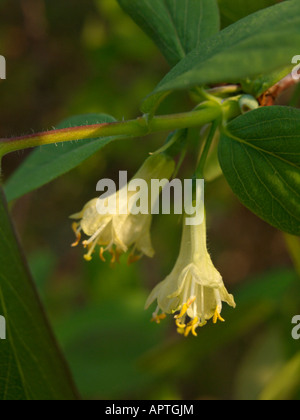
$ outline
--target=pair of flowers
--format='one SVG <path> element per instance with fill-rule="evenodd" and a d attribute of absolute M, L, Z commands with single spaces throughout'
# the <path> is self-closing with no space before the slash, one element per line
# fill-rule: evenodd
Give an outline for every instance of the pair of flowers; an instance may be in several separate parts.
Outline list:
<path fill-rule="evenodd" d="M 172 272 L 165 280 L 156 286 L 150 295 L 146 303 L 146 309 L 156 301 L 157 305 L 152 320 L 159 323 L 169 314 L 173 314 L 179 333 L 187 336 L 191 333 L 196 336 L 198 327 L 203 327 L 211 318 L 215 324 L 218 320 L 225 322 L 221 315 L 223 301 L 235 308 L 234 297 L 227 292 L 220 274 L 214 266 L 207 249 L 206 226 L 205 220 L 202 224 L 195 226 L 187 225 L 184 219 L 181 247 L 178 259 Z M 100 258 L 105 262 L 105 253 L 110 252 L 112 264 L 118 260 L 120 255 L 130 251 L 129 262 L 137 261 L 144 255 L 150 257 L 154 256 L 150 232 L 152 221 L 152 213 L 134 215 L 128 212 L 128 214 L 102 215 L 98 213 L 97 208 L 98 199 L 94 199 L 87 204 L 81 212 L 72 216 L 74 220 L 73 229 L 76 235 L 77 239 L 73 246 L 77 246 L 81 242 L 82 232 L 90 238 L 82 242 L 87 251 L 85 258 L 89 262 L 97 247 L 100 246 Z M 150 187 L 151 179 L 170 179 L 174 171 L 175 165 L 174 160 L 165 154 L 160 154 L 149 157 L 133 179 L 144 179 Z M 116 201 L 119 205 L 120 197 L 120 191 L 116 195 Z M 128 191 L 128 199 L 135 193 Z"/>

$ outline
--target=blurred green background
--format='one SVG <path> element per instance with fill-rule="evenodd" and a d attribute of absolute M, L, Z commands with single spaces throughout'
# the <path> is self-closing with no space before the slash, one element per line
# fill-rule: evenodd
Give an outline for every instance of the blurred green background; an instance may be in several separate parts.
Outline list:
<path fill-rule="evenodd" d="M 132 176 L 150 152 L 160 146 L 165 139 L 159 136 L 111 144 L 77 169 L 37 191 L 17 201 L 12 208 L 12 213 L 38 288 L 61 346 L 70 365 L 78 387 L 84 398 L 95 399 L 244 399 L 271 398 L 298 399 L 300 395 L 300 380 L 299 343 L 291 338 L 293 316 L 300 313 L 300 283 L 287 249 L 283 235 L 260 220 L 240 205 L 222 178 L 207 185 L 206 200 L 209 218 L 209 245 L 215 264 L 222 274 L 229 290 L 235 294 L 238 307 L 235 311 L 225 308 L 226 325 L 209 325 L 199 333 L 199 337 L 185 339 L 177 335 L 171 318 L 159 326 L 150 323 L 151 311 L 144 312 L 144 303 L 150 289 L 169 273 L 176 259 L 180 244 L 181 230 L 180 220 L 175 216 L 155 217 L 153 228 L 153 241 L 157 252 L 154 260 L 145 259 L 133 266 L 128 267 L 125 258 L 114 270 L 96 258 L 90 263 L 84 262 L 82 248 L 72 249 L 73 236 L 69 215 L 80 210 L 88 200 L 95 197 L 96 184 L 103 176 L 118 180 L 118 170 L 128 170 Z M 168 66 L 154 45 L 120 9 L 115 0 L 73 0 L 69 2 L 54 0 L 1 0 L 0 5 L 1 22 L 0 33 L 0 53 L 7 58 L 7 81 L 0 81 L 0 118 L 1 136 L 12 136 L 50 128 L 71 115 L 91 113 L 108 113 L 119 119 L 137 117 L 141 99 L 149 93 L 168 70 Z M 189 109 L 193 106 L 186 94 L 177 94 L 166 101 L 160 111 L 169 113 Z M 7 156 L 3 163 L 3 178 L 7 179 L 30 152 L 19 153 Z M 181 175 L 190 176 L 193 171 L 193 154 L 189 153 Z M 223 23 L 228 24 L 228 17 L 224 17 Z"/>

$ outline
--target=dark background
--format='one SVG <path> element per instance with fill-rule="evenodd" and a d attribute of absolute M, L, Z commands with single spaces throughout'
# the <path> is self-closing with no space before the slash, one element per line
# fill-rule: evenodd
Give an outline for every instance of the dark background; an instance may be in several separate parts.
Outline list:
<path fill-rule="evenodd" d="M 82 395 L 87 398 L 138 399 L 215 399 L 257 399 L 263 390 L 270 385 L 283 366 L 299 349 L 299 344 L 291 339 L 291 318 L 300 312 L 299 301 L 300 282 L 294 271 L 283 235 L 256 217 L 238 203 L 223 177 L 207 185 L 206 201 L 209 218 L 209 247 L 215 264 L 223 276 L 228 289 L 236 295 L 238 309 L 225 311 L 226 324 L 214 327 L 210 325 L 201 331 L 198 338 L 184 339 L 177 335 L 171 318 L 159 326 L 150 324 L 151 311 L 144 312 L 143 306 L 149 290 L 169 273 L 176 259 L 181 238 L 181 226 L 177 216 L 159 217 L 154 219 L 153 234 L 156 256 L 153 261 L 145 258 L 134 266 L 128 267 L 125 260 L 113 270 L 95 258 L 90 264 L 83 261 L 81 248 L 72 249 L 73 236 L 69 215 L 80 210 L 87 200 L 95 197 L 95 186 L 99 179 L 106 177 L 117 179 L 118 170 L 128 170 L 132 176 L 150 152 L 161 145 L 165 138 L 158 136 L 112 144 L 72 172 L 14 203 L 12 213 L 39 290 L 61 345 L 69 362 Z M 0 136 L 7 137 L 50 128 L 71 115 L 91 113 L 108 113 L 119 119 L 139 116 L 139 104 L 168 70 L 168 66 L 153 44 L 120 9 L 115 0 L 73 0 L 69 2 L 54 0 L 1 0 L 0 53 L 7 58 L 7 81 L 0 81 Z M 178 94 L 167 100 L 160 111 L 170 113 L 190 109 L 193 104 L 185 94 Z M 13 153 L 4 159 L 2 175 L 5 181 L 31 152 Z M 181 175 L 192 176 L 194 159 L 190 152 Z M 292 390 L 295 398 L 298 387 Z"/>

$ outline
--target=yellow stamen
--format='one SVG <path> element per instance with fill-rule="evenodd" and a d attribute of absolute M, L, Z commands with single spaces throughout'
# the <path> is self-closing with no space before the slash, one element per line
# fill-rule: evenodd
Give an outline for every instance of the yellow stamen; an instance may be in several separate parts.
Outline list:
<path fill-rule="evenodd" d="M 71 246 L 74 247 L 78 246 L 80 242 L 82 236 L 80 232 L 80 230 L 78 230 L 78 228 L 79 224 L 75 222 L 72 224 L 72 228 L 75 234 L 77 239 L 76 240 Z"/>
<path fill-rule="evenodd" d="M 77 238 L 75 242 L 71 244 L 71 248 L 72 246 L 73 248 L 78 246 L 81 240 L 82 235 L 81 235 L 80 231 L 77 235 Z"/>
<path fill-rule="evenodd" d="M 192 329 L 192 326 L 188 326 L 185 330 L 184 335 L 186 337 L 188 337 Z"/>
<path fill-rule="evenodd" d="M 185 334 L 184 332 L 185 338 L 186 336 L 187 338 L 191 331 L 193 335 L 193 336 L 197 337 L 198 336 L 196 330 L 197 329 L 199 325 L 199 321 L 198 317 L 195 317 L 188 325 L 185 330 Z"/>
<path fill-rule="evenodd" d="M 194 320 L 189 323 L 189 325 L 191 328 L 192 334 L 196 337 L 198 336 L 196 332 L 196 330 L 199 325 L 199 321 L 198 317 L 195 317 Z"/>
<path fill-rule="evenodd" d="M 159 315 L 154 315 L 152 319 L 151 318 L 151 322 L 156 322 L 154 323 L 160 324 L 162 320 L 164 320 L 166 318 L 166 314 L 163 313 Z"/>
<path fill-rule="evenodd" d="M 79 223 L 73 222 L 72 225 L 72 230 L 73 230 L 75 234 L 77 234 L 78 226 L 79 228 Z"/>
<path fill-rule="evenodd" d="M 225 321 L 221 316 L 219 311 L 217 307 L 213 318 L 213 323 L 216 324 L 217 324 L 218 320 L 222 322 L 226 322 Z"/>
<path fill-rule="evenodd" d="M 103 247 L 101 247 L 100 252 L 100 259 L 104 262 L 106 262 L 104 255 L 104 251 L 105 252 Z"/>
<path fill-rule="evenodd" d="M 135 255 L 131 254 L 128 258 L 128 265 L 130 265 L 140 260 L 143 257 L 140 255 Z"/>
<path fill-rule="evenodd" d="M 197 297 L 189 299 L 187 303 L 183 304 L 183 306 L 182 306 L 180 314 L 175 316 L 175 319 L 179 319 L 183 317 L 186 313 L 192 304 L 195 302 L 196 298 Z"/>
<path fill-rule="evenodd" d="M 175 323 L 176 323 L 176 326 L 180 329 L 184 329 L 186 328 L 186 324 L 182 324 L 180 320 L 181 319 L 177 319 Z"/>
<path fill-rule="evenodd" d="M 111 250 L 109 251 L 112 256 L 111 262 L 112 266 L 116 261 L 116 254 L 114 250 Z"/>
<path fill-rule="evenodd" d="M 181 312 L 173 318 L 178 319 L 179 319 L 183 317 L 186 313 L 188 309 L 188 305 L 187 304 L 183 304 L 182 309 L 181 307 Z"/>
<path fill-rule="evenodd" d="M 198 337 L 198 335 L 196 331 L 196 327 L 195 325 L 192 329 L 192 333 L 194 337 Z"/>
<path fill-rule="evenodd" d="M 87 242 L 88 241 L 84 241 L 83 244 L 85 248 L 88 248 L 88 252 L 85 256 L 84 254 L 84 259 L 89 262 L 90 261 L 92 260 L 92 255 L 94 251 L 96 244 L 97 243 L 92 244 Z"/>

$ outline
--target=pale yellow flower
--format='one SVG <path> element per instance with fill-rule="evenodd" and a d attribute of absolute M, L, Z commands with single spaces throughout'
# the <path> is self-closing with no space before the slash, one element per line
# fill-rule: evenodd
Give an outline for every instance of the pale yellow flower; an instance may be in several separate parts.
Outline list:
<path fill-rule="evenodd" d="M 187 336 L 191 333 L 197 337 L 197 328 L 206 325 L 208 320 L 213 319 L 214 324 L 219 320 L 225 322 L 221 315 L 223 301 L 232 307 L 236 307 L 233 296 L 228 293 L 224 285 L 221 275 L 214 266 L 207 250 L 206 225 L 205 220 L 201 225 L 195 226 L 187 226 L 184 222 L 183 234 L 180 253 L 178 259 L 172 272 L 166 279 L 155 287 L 148 299 L 146 305 L 146 309 L 155 301 L 157 301 L 157 308 L 153 316 L 153 321 L 158 323 L 167 316 L 165 314 L 175 314 L 176 324 L 178 328 L 178 332 Z"/>
<path fill-rule="evenodd" d="M 71 216 L 72 219 L 80 221 L 73 223 L 73 229 L 76 235 L 77 239 L 73 246 L 77 246 L 81 240 L 82 232 L 90 238 L 82 242 L 88 251 L 84 258 L 89 262 L 98 244 L 100 247 L 100 258 L 105 261 L 104 253 L 107 251 L 111 253 L 112 257 L 112 263 L 118 260 L 120 255 L 130 250 L 129 262 L 133 262 L 145 255 L 149 257 L 154 257 L 154 251 L 152 245 L 150 232 L 152 220 L 151 209 L 149 208 L 148 214 L 131 214 L 128 205 L 130 199 L 137 193 L 128 190 L 127 184 L 127 200 L 122 201 L 124 196 L 122 190 L 117 192 L 114 197 L 117 211 L 116 214 L 111 214 L 103 215 L 98 213 L 97 204 L 99 205 L 99 199 L 94 199 L 89 202 L 80 213 Z M 133 179 L 138 179 L 145 180 L 150 192 L 151 179 L 168 179 L 172 176 L 175 166 L 174 160 L 164 154 L 158 154 L 148 158 Z M 108 199 L 102 201 L 107 203 Z"/>

